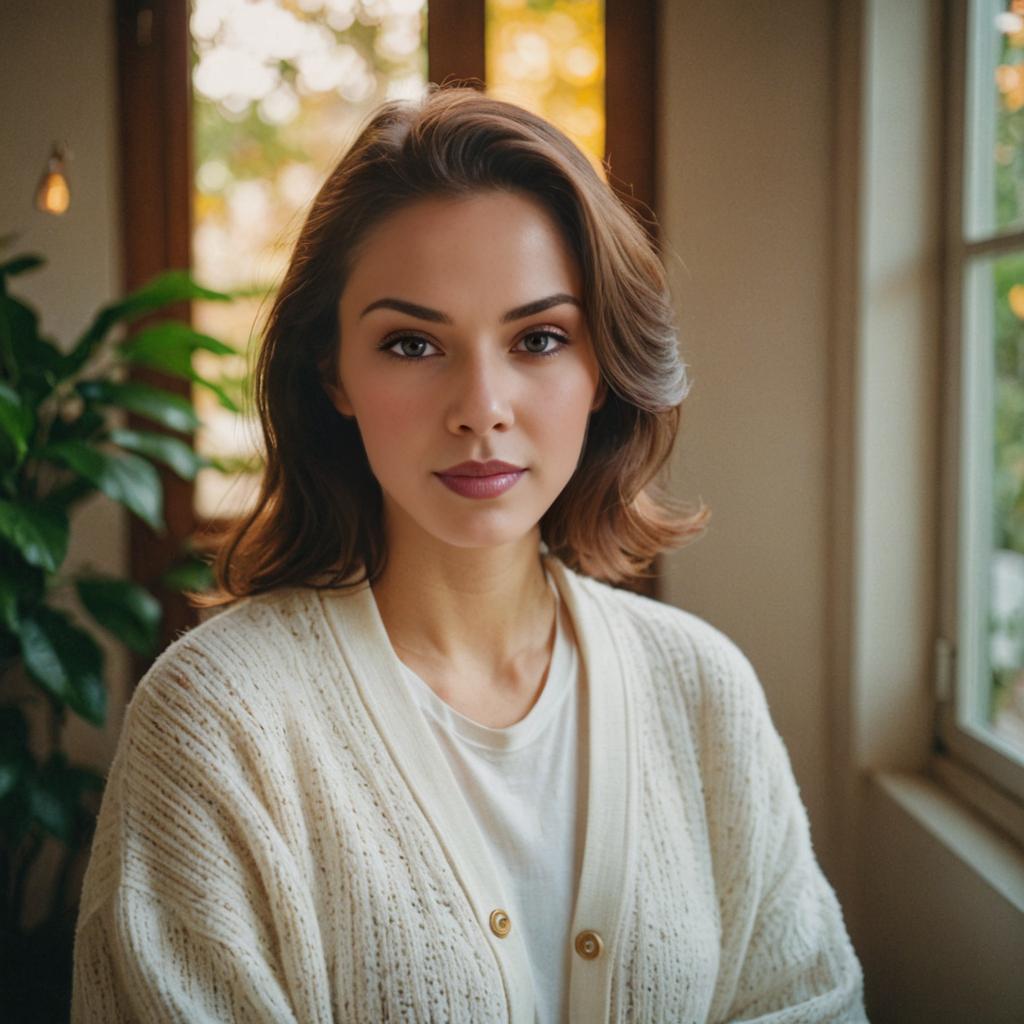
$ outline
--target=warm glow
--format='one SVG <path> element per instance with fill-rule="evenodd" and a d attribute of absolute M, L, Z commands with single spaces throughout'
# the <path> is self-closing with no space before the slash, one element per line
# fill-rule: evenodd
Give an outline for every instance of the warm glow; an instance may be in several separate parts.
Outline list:
<path fill-rule="evenodd" d="M 1020 319 L 1024 320 L 1024 285 L 1018 284 L 1011 287 L 1008 294 L 1008 303 L 1014 315 Z"/>
<path fill-rule="evenodd" d="M 1018 66 L 1002 64 L 997 67 L 995 73 L 995 78 L 997 86 L 1002 93 L 1007 93 L 1017 87 L 1020 81 L 1020 70 Z"/>
<path fill-rule="evenodd" d="M 542 6 L 523 0 L 486 0 L 486 77 L 488 94 L 518 104 L 548 119 L 562 130 L 583 150 L 604 178 L 604 97 L 605 53 L 603 0 L 551 0 Z"/>
<path fill-rule="evenodd" d="M 36 198 L 36 207 L 41 211 L 56 215 L 63 214 L 68 209 L 70 202 L 70 193 L 68 184 L 63 174 L 58 171 L 53 171 L 45 173 L 38 188 Z"/>
<path fill-rule="evenodd" d="M 193 269 L 203 284 L 227 290 L 253 287 L 270 291 L 283 275 L 294 237 L 315 192 L 368 113 L 383 100 L 421 96 L 426 83 L 425 0 L 192 0 L 190 24 L 194 63 L 192 74 L 195 146 Z M 192 316 L 198 329 L 232 344 L 240 353 L 231 366 L 209 362 L 198 352 L 194 369 L 202 376 L 215 375 L 244 411 L 240 416 L 221 406 L 209 390 L 196 387 L 193 397 L 203 425 L 196 438 L 201 453 L 231 461 L 240 471 L 232 477 L 203 469 L 196 482 L 196 510 L 201 518 L 240 513 L 251 506 L 258 477 L 257 428 L 244 385 L 248 346 L 259 334 L 271 294 L 229 304 L 195 303 Z"/>

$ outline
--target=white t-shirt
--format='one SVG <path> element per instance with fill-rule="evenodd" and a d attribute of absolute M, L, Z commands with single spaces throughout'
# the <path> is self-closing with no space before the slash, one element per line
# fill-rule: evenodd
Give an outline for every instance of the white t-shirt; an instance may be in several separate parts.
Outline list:
<path fill-rule="evenodd" d="M 464 716 L 441 699 L 426 682 L 405 665 L 405 674 L 417 703 L 421 707 L 478 822 L 498 868 L 509 880 L 511 927 L 522 928 L 533 974 L 538 1024 L 557 1024 L 566 1017 L 568 981 L 572 950 L 571 925 L 584 826 L 586 773 L 578 758 L 586 748 L 579 690 L 578 656 L 566 620 L 566 612 L 560 600 L 557 606 L 555 643 L 547 677 L 538 700 L 523 719 L 505 728 L 491 728 Z M 558 591 L 548 573 L 548 582 L 558 601 Z"/>

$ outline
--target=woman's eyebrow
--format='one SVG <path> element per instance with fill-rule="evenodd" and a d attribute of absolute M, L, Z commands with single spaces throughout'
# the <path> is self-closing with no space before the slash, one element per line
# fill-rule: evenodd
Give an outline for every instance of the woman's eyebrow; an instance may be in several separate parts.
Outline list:
<path fill-rule="evenodd" d="M 380 308 L 389 308 L 423 320 L 451 325 L 454 321 L 446 313 L 396 298 L 387 297 L 373 301 L 359 315 L 360 320 L 371 311 Z M 500 322 L 505 323 L 534 315 L 552 307 L 566 303 L 570 303 L 582 309 L 582 303 L 575 297 L 566 293 L 559 293 L 536 300 L 508 311 L 501 316 Z"/>

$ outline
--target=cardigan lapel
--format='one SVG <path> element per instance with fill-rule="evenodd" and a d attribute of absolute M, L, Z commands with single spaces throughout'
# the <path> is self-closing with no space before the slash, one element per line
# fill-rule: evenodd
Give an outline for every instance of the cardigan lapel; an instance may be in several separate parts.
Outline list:
<path fill-rule="evenodd" d="M 475 818 L 409 688 L 368 584 L 346 592 L 319 592 L 320 601 L 352 679 L 376 727 L 427 819 L 431 822 L 472 907 L 476 920 L 493 952 L 505 983 L 511 1024 L 534 1024 L 535 1011 L 532 978 L 522 930 L 515 927 L 502 939 L 491 932 L 490 917 L 495 909 L 509 910 L 503 878 L 495 866 Z M 631 702 L 627 700 L 625 666 L 614 643 L 611 628 L 578 576 L 555 557 L 545 554 L 548 566 L 570 614 L 580 651 L 581 672 L 586 678 L 589 771 L 586 837 L 572 928 L 573 939 L 584 929 L 599 932 L 605 950 L 592 961 L 573 954 L 570 987 L 571 1019 L 589 1022 L 606 1019 L 613 963 L 628 893 L 636 831 L 636 748 Z"/>
<path fill-rule="evenodd" d="M 633 676 L 634 666 L 627 663 L 616 634 L 616 624 L 603 608 L 592 585 L 554 558 L 548 561 L 575 626 L 587 682 L 589 779 L 585 844 L 571 932 L 574 944 L 584 932 L 597 932 L 602 949 L 590 959 L 574 948 L 570 980 L 570 1021 L 576 1022 L 608 1021 L 613 975 L 621 960 L 620 949 L 625 919 L 634 886 L 639 797 L 639 757 Z"/>

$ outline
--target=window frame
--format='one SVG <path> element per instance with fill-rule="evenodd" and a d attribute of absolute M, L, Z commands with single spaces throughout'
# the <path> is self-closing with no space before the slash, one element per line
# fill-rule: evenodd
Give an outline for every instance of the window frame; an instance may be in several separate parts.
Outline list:
<path fill-rule="evenodd" d="M 965 603 L 976 610 L 965 566 L 971 564 L 966 552 L 974 541 L 966 532 L 971 524 L 964 500 L 964 481 L 971 468 L 964 441 L 965 407 L 970 374 L 966 372 L 965 293 L 970 286 L 969 271 L 972 260 L 1024 250 L 1024 230 L 999 233 L 974 241 L 967 239 L 964 212 L 968 123 L 970 6 L 973 0 L 947 0 L 945 30 L 946 57 L 945 222 L 944 226 L 942 403 L 943 427 L 940 450 L 940 496 L 939 623 L 933 666 L 935 686 L 935 744 L 929 764 L 930 774 L 1024 847 L 1024 766 L 963 727 L 958 719 L 958 705 L 966 699 L 962 684 L 967 658 L 961 633 L 961 610 Z"/>
<path fill-rule="evenodd" d="M 192 229 L 191 188 L 192 147 L 188 47 L 189 0 L 116 0 L 117 77 L 119 117 L 120 221 L 123 289 L 130 292 L 161 271 L 190 266 Z M 167 532 L 160 536 L 135 517 L 129 519 L 129 566 L 132 579 L 147 587 L 155 586 L 160 576 L 177 559 L 180 542 L 196 533 L 192 485 L 159 466 L 158 471 L 163 488 Z M 182 595 L 158 590 L 163 612 L 159 648 L 197 621 L 197 616 Z M 132 377 L 187 396 L 190 382 L 134 367 Z M 132 655 L 132 678 L 139 679 L 153 659 Z M 161 313 L 190 322 L 190 305 L 182 303 Z M 128 426 L 150 426 L 129 414 Z"/>

